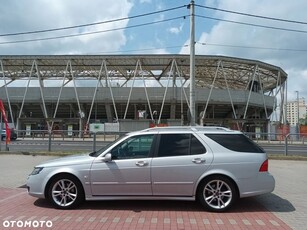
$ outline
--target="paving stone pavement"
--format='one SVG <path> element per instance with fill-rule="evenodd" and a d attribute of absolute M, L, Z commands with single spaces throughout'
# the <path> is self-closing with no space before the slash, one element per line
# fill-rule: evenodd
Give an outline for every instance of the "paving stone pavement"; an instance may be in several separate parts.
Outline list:
<path fill-rule="evenodd" d="M 273 193 L 264 195 L 257 197 L 257 200 L 262 204 L 269 210 L 286 223 L 293 229 L 298 230 L 307 230 L 307 202 L 306 198 L 307 192 L 307 162 L 305 161 L 274 160 L 269 160 L 269 170 L 274 177 L 276 181 L 276 185 L 275 189 Z"/>
<path fill-rule="evenodd" d="M 229 229 L 281 229 L 285 230 L 291 228 L 261 205 L 256 199 L 245 199 L 238 203 L 231 211 L 224 213 L 212 213 L 204 211 L 201 206 L 195 202 L 173 201 L 113 201 L 87 202 L 79 208 L 75 210 L 62 210 L 54 209 L 46 200 L 38 199 L 28 196 L 27 191 L 21 188 L 14 189 L 10 188 L 0 188 L 0 227 L 8 229 L 18 229 L 17 224 L 22 227 L 27 223 L 30 227 L 34 227 L 28 223 L 49 223 L 50 229 L 143 229 Z"/>
<path fill-rule="evenodd" d="M 270 160 L 270 170 L 276 180 L 276 188 L 273 193 L 251 198 L 241 199 L 228 213 L 212 213 L 204 211 L 196 202 L 168 201 L 113 201 L 87 202 L 77 210 L 58 210 L 51 207 L 47 201 L 29 196 L 25 188 L 17 188 L 25 183 L 27 175 L 38 162 L 46 160 L 51 157 L 37 157 L 18 155 L 0 155 L 0 229 L 20 229 L 16 224 L 18 220 L 19 225 L 35 221 L 41 223 L 48 221 L 52 221 L 52 229 L 177 229 L 288 229 L 307 230 L 307 216 L 306 212 L 307 204 L 305 197 L 307 189 L 307 162 L 301 161 L 284 161 Z M 15 227 L 10 226 L 14 221 Z M 32 229 L 28 225 L 26 229 Z M 5 227 L 10 224 L 9 228 Z"/>

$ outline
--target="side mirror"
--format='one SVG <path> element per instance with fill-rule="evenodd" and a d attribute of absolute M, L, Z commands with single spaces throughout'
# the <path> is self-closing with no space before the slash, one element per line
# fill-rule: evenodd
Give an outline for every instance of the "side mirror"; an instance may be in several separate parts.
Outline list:
<path fill-rule="evenodd" d="M 104 157 L 103 160 L 104 162 L 108 162 L 112 161 L 112 154 L 111 153 L 107 153 Z"/>

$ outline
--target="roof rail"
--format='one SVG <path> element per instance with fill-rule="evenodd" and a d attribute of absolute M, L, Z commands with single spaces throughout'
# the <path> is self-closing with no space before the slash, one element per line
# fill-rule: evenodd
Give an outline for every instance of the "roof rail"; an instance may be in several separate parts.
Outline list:
<path fill-rule="evenodd" d="M 219 131 L 217 130 L 224 131 L 233 131 L 230 129 L 225 127 L 217 126 L 165 126 L 161 127 L 156 127 L 150 128 L 143 130 L 143 132 L 147 132 L 151 131 L 167 129 L 165 130 L 186 129 L 187 129 L 195 131 L 215 131 L 213 130 Z"/>
<path fill-rule="evenodd" d="M 217 130 L 224 131 L 234 131 L 230 129 L 225 127 L 217 126 L 194 126 L 196 127 L 192 127 L 194 131 L 215 131 L 213 130 L 219 131 Z"/>

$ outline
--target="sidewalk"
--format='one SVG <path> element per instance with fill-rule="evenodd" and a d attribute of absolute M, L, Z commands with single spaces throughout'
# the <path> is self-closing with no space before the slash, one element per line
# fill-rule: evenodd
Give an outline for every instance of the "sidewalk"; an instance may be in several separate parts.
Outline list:
<path fill-rule="evenodd" d="M 95 229 L 105 228 L 114 229 L 214 229 L 282 229 L 307 230 L 307 203 L 305 198 L 307 189 L 307 161 L 269 160 L 269 170 L 276 179 L 276 188 L 272 193 L 252 198 L 241 199 L 233 209 L 226 213 L 212 213 L 204 211 L 196 202 L 167 201 L 116 201 L 86 202 L 80 209 L 67 211 L 55 210 L 44 200 L 39 200 L 29 196 L 24 188 L 16 188 L 25 184 L 27 175 L 32 171 L 34 165 L 46 160 L 54 158 L 50 156 L 0 155 L 0 229 L 4 220 L 53 220 L 54 229 L 60 229 L 64 226 L 76 229 L 84 229 L 88 227 Z"/>
<path fill-rule="evenodd" d="M 268 210 L 273 212 L 277 216 L 294 229 L 301 230 L 307 230 L 307 203 L 306 199 L 307 189 L 307 165 L 306 161 L 273 160 L 269 160 L 269 170 L 274 177 L 276 181 L 276 185 L 275 189 L 272 194 L 267 194 L 262 196 L 256 197 Z"/>

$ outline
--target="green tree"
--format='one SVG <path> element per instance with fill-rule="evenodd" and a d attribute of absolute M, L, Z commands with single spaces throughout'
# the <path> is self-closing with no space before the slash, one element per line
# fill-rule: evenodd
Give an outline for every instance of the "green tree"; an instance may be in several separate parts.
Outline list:
<path fill-rule="evenodd" d="M 299 124 L 302 125 L 307 125 L 307 115 L 306 113 L 305 118 L 300 118 L 299 120 Z"/>

